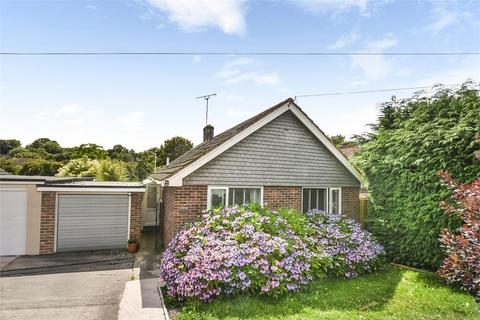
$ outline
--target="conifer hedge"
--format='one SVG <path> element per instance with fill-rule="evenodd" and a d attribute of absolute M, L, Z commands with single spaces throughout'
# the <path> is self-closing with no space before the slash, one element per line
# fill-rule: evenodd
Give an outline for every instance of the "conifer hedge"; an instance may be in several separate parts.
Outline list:
<path fill-rule="evenodd" d="M 452 193 L 441 182 L 438 175 L 439 170 L 446 170 L 458 180 L 468 182 L 480 177 L 480 164 L 478 160 L 480 133 L 480 107 L 479 84 L 468 82 L 458 89 L 452 90 L 437 86 L 434 94 L 429 97 L 418 94 L 411 98 L 400 100 L 393 99 L 380 105 L 380 114 L 376 123 L 372 125 L 373 133 L 363 137 L 362 150 L 354 159 L 355 164 L 364 172 L 368 179 L 370 198 L 370 205 L 368 227 L 385 248 L 388 256 L 392 261 L 425 268 L 437 269 L 444 259 L 439 240 L 439 235 L 444 226 L 452 230 L 460 226 L 458 217 L 445 215 L 438 204 Z"/>

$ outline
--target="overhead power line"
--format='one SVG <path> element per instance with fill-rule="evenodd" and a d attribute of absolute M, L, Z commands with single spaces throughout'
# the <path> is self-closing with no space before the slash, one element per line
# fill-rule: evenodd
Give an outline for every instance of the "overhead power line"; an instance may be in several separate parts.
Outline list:
<path fill-rule="evenodd" d="M 413 87 L 391 88 L 385 89 L 369 90 L 355 91 L 335 92 L 312 94 L 299 95 L 295 96 L 295 100 L 298 98 L 314 97 L 331 96 L 345 95 L 356 94 L 375 93 L 386 92 L 400 91 L 411 90 L 428 89 L 434 87 L 432 86 L 415 86 L 417 87 Z M 445 87 L 456 86 L 460 84 L 450 84 L 448 85 L 441 85 Z"/>
<path fill-rule="evenodd" d="M 257 52 L 253 51 L 241 52 L 213 52 L 207 51 L 203 52 L 185 51 L 146 51 L 142 52 L 130 51 L 109 51 L 105 52 L 99 51 L 57 51 L 35 52 L 9 51 L 0 52 L 0 55 L 35 56 L 55 56 L 59 55 L 72 56 L 109 55 L 130 55 L 134 56 L 138 55 L 181 56 L 206 55 L 214 56 L 235 55 L 245 55 L 268 56 L 447 56 L 470 55 L 480 55 L 480 52 L 317 52 L 313 51 L 293 52 Z"/>

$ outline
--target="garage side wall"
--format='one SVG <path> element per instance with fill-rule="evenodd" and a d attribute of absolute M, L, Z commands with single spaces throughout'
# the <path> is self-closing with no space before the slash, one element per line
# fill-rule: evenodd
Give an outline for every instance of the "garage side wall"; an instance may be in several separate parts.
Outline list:
<path fill-rule="evenodd" d="M 139 240 L 141 231 L 141 222 L 142 202 L 144 194 L 143 192 L 137 192 L 135 193 L 131 193 L 130 216 L 130 239 Z"/>
<path fill-rule="evenodd" d="M 56 202 L 56 192 L 42 192 L 41 199 L 40 231 L 40 254 L 49 254 L 54 253 L 55 222 Z"/>

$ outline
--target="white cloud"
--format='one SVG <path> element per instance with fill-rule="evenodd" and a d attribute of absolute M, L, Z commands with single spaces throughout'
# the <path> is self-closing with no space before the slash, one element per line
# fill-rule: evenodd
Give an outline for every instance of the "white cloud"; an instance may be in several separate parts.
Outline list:
<path fill-rule="evenodd" d="M 201 62 L 201 57 L 197 55 L 194 55 L 192 59 L 193 63 L 196 64 Z"/>
<path fill-rule="evenodd" d="M 176 24 L 182 29 L 186 31 L 195 31 L 210 27 L 217 27 L 227 34 L 236 34 L 240 35 L 244 34 L 246 28 L 244 14 L 244 1 L 240 0 L 225 0 L 221 1 L 215 0 L 146 0 L 151 5 L 167 14 L 170 21 Z"/>
<path fill-rule="evenodd" d="M 379 80 L 385 77 L 392 72 L 393 68 L 390 60 L 384 56 L 380 55 L 370 56 L 351 56 L 352 66 L 361 68 L 365 74 L 369 79 L 375 80 Z M 366 52 L 382 52 L 386 50 L 395 46 L 398 42 L 393 35 L 390 34 L 385 37 L 381 39 L 369 42 L 367 46 Z"/>
<path fill-rule="evenodd" d="M 90 10 L 96 10 L 97 8 L 97 6 L 92 4 L 87 4 L 85 7 Z"/>
<path fill-rule="evenodd" d="M 306 11 L 315 14 L 332 14 L 336 15 L 354 10 L 358 10 L 360 14 L 366 16 L 370 15 L 370 10 L 373 5 L 377 5 L 387 1 L 359 0 L 291 0 L 291 2 Z"/>
<path fill-rule="evenodd" d="M 54 112 L 54 115 L 57 116 L 67 115 L 79 113 L 83 111 L 84 109 L 83 107 L 77 104 L 70 104 L 72 105 L 67 105 L 63 106 L 58 110 Z"/>
<path fill-rule="evenodd" d="M 443 84 L 447 85 L 454 84 L 461 84 L 467 80 L 471 79 L 477 82 L 480 82 L 480 57 L 471 56 L 463 59 L 459 64 L 454 66 L 452 65 L 451 69 L 447 69 L 442 71 L 437 71 L 418 80 L 413 84 L 416 86 L 430 86 L 434 84 Z"/>
<path fill-rule="evenodd" d="M 455 10 L 442 8 L 440 7 L 435 7 L 432 12 L 432 22 L 428 25 L 426 29 L 435 33 L 437 33 L 454 24 L 458 22 L 459 14 Z"/>
<path fill-rule="evenodd" d="M 359 39 L 359 35 L 355 32 L 346 35 L 344 35 L 339 38 L 333 43 L 327 46 L 327 48 L 332 49 L 341 49 L 350 45 L 354 43 Z"/>
<path fill-rule="evenodd" d="M 224 84 L 230 85 L 245 82 L 252 82 L 257 85 L 274 85 L 279 84 L 281 80 L 278 72 L 266 72 L 257 70 L 262 64 L 256 60 L 249 58 L 239 58 L 228 62 L 224 66 L 217 74 L 216 76 L 224 81 Z M 252 67 L 256 67 L 254 71 Z"/>

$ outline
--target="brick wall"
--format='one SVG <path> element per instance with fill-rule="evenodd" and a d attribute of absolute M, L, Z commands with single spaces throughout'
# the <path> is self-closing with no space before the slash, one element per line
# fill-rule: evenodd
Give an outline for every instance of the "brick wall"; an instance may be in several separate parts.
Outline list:
<path fill-rule="evenodd" d="M 172 240 L 173 236 L 187 224 L 196 220 L 201 216 L 202 212 L 207 209 L 207 186 L 184 186 L 182 187 L 167 187 L 163 188 L 164 220 L 164 227 L 163 242 L 165 247 Z"/>
<path fill-rule="evenodd" d="M 131 197 L 130 220 L 130 239 L 138 240 L 140 238 L 141 228 L 141 216 L 142 208 L 143 192 L 136 192 L 131 193 Z"/>
<path fill-rule="evenodd" d="M 341 191 L 342 195 L 341 203 L 342 209 L 342 213 L 348 217 L 360 222 L 360 201 L 359 196 L 360 188 L 352 187 L 342 187 Z"/>
<path fill-rule="evenodd" d="M 39 254 L 49 254 L 54 253 L 54 244 L 55 222 L 56 192 L 42 192 L 41 199 L 41 205 L 40 228 L 40 247 Z"/>
<path fill-rule="evenodd" d="M 265 205 L 269 208 L 275 210 L 281 208 L 290 208 L 295 209 L 301 211 L 302 187 L 274 186 L 265 186 L 263 192 L 263 200 Z"/>

